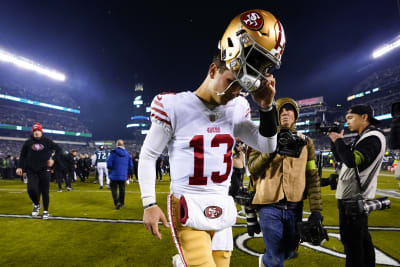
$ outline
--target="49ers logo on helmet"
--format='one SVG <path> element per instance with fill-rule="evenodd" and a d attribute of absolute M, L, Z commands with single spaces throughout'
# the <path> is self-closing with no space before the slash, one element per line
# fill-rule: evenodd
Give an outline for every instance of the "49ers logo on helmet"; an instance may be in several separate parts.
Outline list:
<path fill-rule="evenodd" d="M 258 13 L 254 11 L 250 11 L 243 13 L 240 18 L 241 22 L 248 28 L 251 30 L 258 30 L 262 28 L 264 23 L 263 17 Z"/>
<path fill-rule="evenodd" d="M 211 219 L 215 219 L 221 216 L 222 214 L 222 209 L 220 207 L 216 206 L 209 206 L 205 208 L 204 213 L 205 216 Z"/>
<path fill-rule="evenodd" d="M 35 151 L 40 151 L 44 149 L 44 146 L 41 144 L 37 144 L 39 143 L 32 145 L 32 149 Z"/>

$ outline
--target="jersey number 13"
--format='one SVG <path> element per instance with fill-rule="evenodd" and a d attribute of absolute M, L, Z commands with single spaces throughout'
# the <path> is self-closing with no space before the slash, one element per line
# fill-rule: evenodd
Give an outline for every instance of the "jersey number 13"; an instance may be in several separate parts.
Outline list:
<path fill-rule="evenodd" d="M 190 143 L 190 147 L 194 147 L 194 175 L 189 177 L 189 185 L 207 185 L 207 176 L 204 176 L 204 148 L 205 150 L 204 141 L 204 135 L 196 135 L 191 139 Z M 224 163 L 226 163 L 226 171 L 223 175 L 218 171 L 212 172 L 211 176 L 211 180 L 215 183 L 221 183 L 227 179 L 229 175 L 231 169 L 232 163 L 231 154 L 232 156 L 232 149 L 234 141 L 231 135 L 227 134 L 217 134 L 211 141 L 211 147 L 218 147 L 222 144 L 227 144 L 227 150 L 224 156 Z"/>

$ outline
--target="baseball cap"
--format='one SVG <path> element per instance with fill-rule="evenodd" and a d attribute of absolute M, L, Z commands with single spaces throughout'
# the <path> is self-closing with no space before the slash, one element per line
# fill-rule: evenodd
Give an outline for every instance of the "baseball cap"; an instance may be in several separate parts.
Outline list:
<path fill-rule="evenodd" d="M 35 123 L 32 127 L 32 134 L 34 131 L 38 131 L 37 130 L 43 133 L 42 125 L 39 123 Z"/>
<path fill-rule="evenodd" d="M 361 115 L 366 114 L 368 115 L 368 119 L 371 124 L 375 125 L 379 123 L 380 123 L 380 121 L 374 118 L 374 112 L 371 106 L 367 104 L 361 104 L 357 105 L 351 106 L 347 112 L 348 113 L 352 113 Z"/>

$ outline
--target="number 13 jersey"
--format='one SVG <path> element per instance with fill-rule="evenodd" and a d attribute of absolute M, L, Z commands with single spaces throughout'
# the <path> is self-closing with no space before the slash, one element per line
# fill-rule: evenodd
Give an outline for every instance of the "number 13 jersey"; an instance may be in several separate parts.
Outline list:
<path fill-rule="evenodd" d="M 176 94 L 161 94 L 156 96 L 151 105 L 151 118 L 153 123 L 162 123 L 165 129 L 170 132 L 171 139 L 168 143 L 168 150 L 170 159 L 171 191 L 174 195 L 179 196 L 186 193 L 197 194 L 207 193 L 212 194 L 227 194 L 230 183 L 232 164 L 232 151 L 235 141 L 235 136 L 241 137 L 241 132 L 254 131 L 258 132 L 258 127 L 250 121 L 250 107 L 248 101 L 243 97 L 238 97 L 230 101 L 225 105 L 220 105 L 211 110 L 192 92 L 184 92 Z M 252 128 L 243 131 L 243 126 Z"/>

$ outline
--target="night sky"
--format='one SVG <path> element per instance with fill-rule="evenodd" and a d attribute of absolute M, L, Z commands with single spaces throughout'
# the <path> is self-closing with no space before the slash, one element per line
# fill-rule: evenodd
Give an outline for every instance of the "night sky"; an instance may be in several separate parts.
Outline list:
<path fill-rule="evenodd" d="M 326 1 L 188 1 L 183 5 L 169 1 L 77 1 L 15 1 L 3 1 L 0 10 L 0 47 L 58 70 L 66 74 L 69 82 L 77 85 L 76 96 L 81 103 L 82 114 L 94 120 L 95 125 L 93 132 L 96 139 L 125 137 L 127 132 L 125 128 L 132 111 L 132 98 L 134 85 L 138 82 L 143 83 L 145 99 L 149 101 L 158 92 L 196 90 L 205 77 L 217 44 L 230 20 L 240 13 L 253 8 L 265 9 L 273 14 L 282 22 L 287 38 L 286 48 L 282 60 L 282 67 L 274 74 L 277 80 L 277 97 L 286 96 L 301 99 L 323 95 L 328 104 L 343 103 L 355 85 L 373 71 L 377 64 L 394 56 L 389 55 L 375 62 L 371 57 L 372 51 L 383 43 L 388 42 L 400 34 L 400 12 L 397 0 Z"/>

